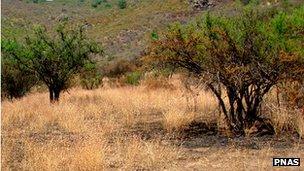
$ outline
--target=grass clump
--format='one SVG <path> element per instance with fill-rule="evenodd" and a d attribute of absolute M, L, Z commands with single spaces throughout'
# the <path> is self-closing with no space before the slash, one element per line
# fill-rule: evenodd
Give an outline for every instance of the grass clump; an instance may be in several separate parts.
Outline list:
<path fill-rule="evenodd" d="M 142 76 L 142 73 L 137 71 L 130 73 L 126 75 L 126 83 L 132 85 L 139 85 L 140 80 Z"/>

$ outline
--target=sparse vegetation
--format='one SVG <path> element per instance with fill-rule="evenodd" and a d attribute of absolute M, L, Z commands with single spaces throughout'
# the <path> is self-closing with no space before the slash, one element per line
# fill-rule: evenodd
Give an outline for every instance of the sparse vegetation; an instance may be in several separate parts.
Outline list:
<path fill-rule="evenodd" d="M 134 72 L 128 73 L 126 76 L 126 83 L 132 85 L 138 85 L 142 76 L 142 73 L 138 71 L 136 71 Z"/>
<path fill-rule="evenodd" d="M 92 0 L 92 5 L 91 3 L 92 7 L 97 8 L 99 4 L 100 5 L 103 1 L 101 0 Z"/>
<path fill-rule="evenodd" d="M 46 0 L 32 0 L 33 3 L 39 3 L 46 2 Z"/>
<path fill-rule="evenodd" d="M 304 141 L 304 93 L 303 89 L 304 61 L 304 19 L 304 3 L 298 0 L 288 1 L 267 0 L 255 1 L 246 1 L 165 0 L 58 0 L 33 3 L 33 0 L 18 1 L 4 0 L 1 5 L 2 14 L 1 73 L 1 170 L 174 170 L 235 170 L 273 170 L 272 157 L 303 157 Z M 169 29 L 164 28 L 170 23 Z"/>
<path fill-rule="evenodd" d="M 120 9 L 125 9 L 127 6 L 127 1 L 125 0 L 118 0 L 118 5 Z"/>

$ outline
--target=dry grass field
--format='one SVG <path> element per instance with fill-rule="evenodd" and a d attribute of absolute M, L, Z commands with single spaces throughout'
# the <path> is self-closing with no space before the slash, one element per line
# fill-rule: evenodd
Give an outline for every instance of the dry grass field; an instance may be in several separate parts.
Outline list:
<path fill-rule="evenodd" d="M 272 136 L 265 136 L 261 137 L 251 136 L 232 138 L 224 130 L 224 125 L 218 111 L 217 103 L 210 93 L 201 91 L 194 96 L 184 89 L 175 81 L 171 89 L 149 89 L 144 85 L 134 87 L 102 88 L 90 91 L 75 88 L 64 93 L 59 104 L 50 105 L 47 93 L 33 93 L 19 100 L 2 102 L 2 170 L 151 170 L 263 170 L 272 170 L 272 157 L 304 157 L 304 144 L 299 135 L 303 136 L 304 126 L 304 120 L 301 116 L 282 109 L 278 109 L 272 113 L 272 119 L 275 124 L 277 134 Z M 283 131 L 286 127 L 297 132 L 297 136 Z M 303 170 L 303 166 L 299 167 L 280 168 L 283 170 L 288 169 Z M 275 117 L 279 115 L 285 117 Z"/>

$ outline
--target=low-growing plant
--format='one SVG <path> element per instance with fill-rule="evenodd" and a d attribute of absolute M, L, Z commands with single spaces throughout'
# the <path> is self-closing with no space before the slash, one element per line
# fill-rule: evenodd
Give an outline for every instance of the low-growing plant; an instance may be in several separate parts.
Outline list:
<path fill-rule="evenodd" d="M 32 0 L 33 3 L 37 3 L 46 2 L 46 0 Z"/>
<path fill-rule="evenodd" d="M 142 73 L 138 71 L 133 72 L 129 73 L 126 75 L 126 80 L 125 80 L 127 84 L 134 85 L 139 85 L 140 80 L 142 76 Z"/>
<path fill-rule="evenodd" d="M 95 8 L 99 7 L 97 6 L 99 5 L 104 1 L 102 0 L 92 0 L 91 6 Z"/>
<path fill-rule="evenodd" d="M 118 0 L 118 7 L 121 9 L 125 9 L 127 7 L 127 3 L 126 0 Z"/>
<path fill-rule="evenodd" d="M 152 41 L 153 40 L 155 41 L 159 39 L 159 36 L 157 32 L 155 31 L 154 30 L 151 34 Z"/>
<path fill-rule="evenodd" d="M 108 8 L 112 8 L 112 4 L 107 2 L 106 4 L 105 2 L 105 7 Z"/>

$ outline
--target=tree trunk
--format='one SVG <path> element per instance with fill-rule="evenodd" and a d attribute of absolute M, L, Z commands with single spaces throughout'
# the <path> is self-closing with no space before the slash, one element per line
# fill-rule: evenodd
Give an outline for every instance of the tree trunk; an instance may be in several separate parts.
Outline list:
<path fill-rule="evenodd" d="M 54 103 L 54 92 L 52 88 L 49 88 L 49 94 L 50 102 L 53 103 Z"/>
<path fill-rule="evenodd" d="M 59 89 L 55 89 L 54 92 L 54 101 L 57 102 L 59 101 L 60 94 L 60 90 Z"/>
<path fill-rule="evenodd" d="M 59 101 L 60 93 L 60 89 L 56 89 L 51 87 L 49 89 L 49 95 L 50 101 L 51 103 L 55 103 Z"/>

